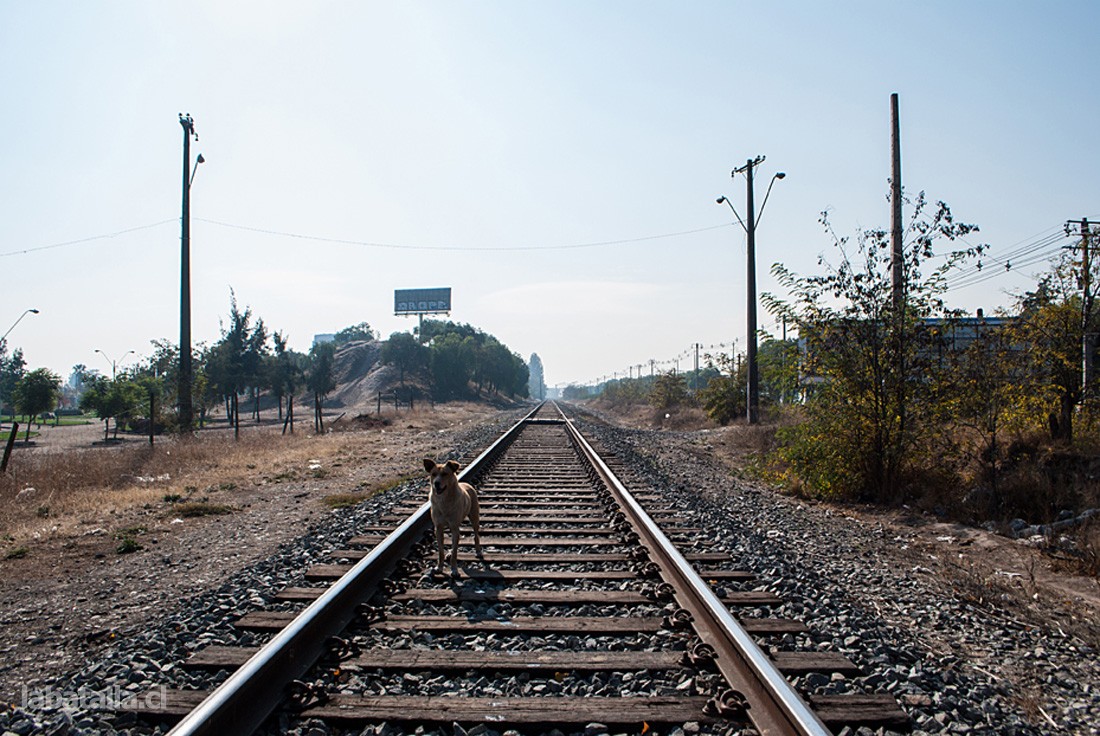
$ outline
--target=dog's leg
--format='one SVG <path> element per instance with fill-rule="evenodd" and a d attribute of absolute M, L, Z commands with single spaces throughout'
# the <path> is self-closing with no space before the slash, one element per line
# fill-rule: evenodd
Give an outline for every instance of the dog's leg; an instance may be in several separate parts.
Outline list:
<path fill-rule="evenodd" d="M 484 556 L 481 547 L 479 529 L 479 511 L 476 502 L 472 506 L 469 515 L 473 531 L 475 547 L 475 555 L 481 560 Z"/>
<path fill-rule="evenodd" d="M 457 560 L 457 554 L 460 530 L 459 526 L 457 525 L 452 529 L 451 562 L 452 577 L 458 577 Z"/>
<path fill-rule="evenodd" d="M 435 525 L 435 533 L 437 545 L 438 556 L 436 569 L 436 573 L 443 574 L 444 557 L 444 528 L 440 525 Z"/>

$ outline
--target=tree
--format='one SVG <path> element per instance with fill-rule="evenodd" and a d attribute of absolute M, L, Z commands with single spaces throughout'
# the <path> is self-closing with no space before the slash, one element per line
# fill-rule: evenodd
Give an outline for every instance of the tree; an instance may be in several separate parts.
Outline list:
<path fill-rule="evenodd" d="M 314 408 L 315 430 L 319 432 L 324 432 L 322 410 L 322 404 L 326 397 L 336 386 L 334 372 L 335 344 L 331 342 L 314 343 L 310 353 L 310 363 L 306 379 L 307 388 L 314 393 Z"/>
<path fill-rule="evenodd" d="M 239 437 L 239 395 L 251 388 L 255 402 L 255 416 L 259 420 L 258 401 L 259 390 L 264 381 L 264 356 L 267 352 L 267 331 L 262 319 L 257 319 L 253 327 L 252 322 L 253 313 L 250 307 L 239 310 L 234 293 L 231 289 L 231 308 L 229 326 L 222 328 L 222 338 L 209 354 L 205 372 L 228 401 L 227 414 L 234 427 L 235 437 Z"/>
<path fill-rule="evenodd" d="M 46 368 L 40 368 L 27 373 L 15 384 L 12 399 L 19 412 L 27 416 L 27 428 L 26 441 L 29 441 L 30 423 L 33 418 L 56 407 L 61 385 L 61 378 Z"/>
<path fill-rule="evenodd" d="M 110 421 L 115 418 L 115 426 L 114 430 L 116 439 L 120 422 L 128 418 L 140 408 L 148 396 L 141 386 L 125 376 L 119 376 L 112 380 L 96 375 L 89 383 L 81 398 L 81 410 L 93 412 L 105 422 L 105 442 L 110 436 Z"/>
<path fill-rule="evenodd" d="M 368 322 L 362 322 L 358 324 L 344 328 L 335 334 L 334 340 L 337 345 L 341 345 L 353 341 L 370 341 L 374 340 L 374 333 Z"/>
<path fill-rule="evenodd" d="M 412 373 L 423 369 L 428 363 L 428 350 L 412 334 L 404 332 L 394 332 L 382 346 L 381 351 L 381 361 L 385 364 L 398 367 L 401 385 L 404 385 L 406 372 Z"/>
<path fill-rule="evenodd" d="M 689 398 L 686 381 L 683 375 L 671 372 L 657 375 L 650 393 L 649 400 L 651 405 L 659 411 L 666 411 L 677 407 L 686 402 Z"/>
<path fill-rule="evenodd" d="M 25 373 L 26 362 L 21 348 L 16 348 L 8 357 L 6 343 L 0 342 L 0 407 L 6 406 L 9 410 L 13 422 L 15 412 L 14 399 L 14 391 L 16 385 Z"/>
<path fill-rule="evenodd" d="M 771 312 L 795 324 L 806 347 L 803 370 L 820 381 L 806 404 L 806 422 L 784 431 L 784 454 L 794 469 L 818 494 L 865 499 L 896 498 L 904 493 L 912 472 L 918 465 L 916 451 L 933 411 L 930 376 L 936 369 L 934 344 L 922 320 L 949 314 L 942 299 L 946 275 L 962 261 L 981 254 L 984 245 L 952 251 L 939 266 L 932 267 L 935 242 L 941 239 L 953 241 L 978 229 L 955 221 L 946 203 L 939 202 L 930 210 L 922 191 L 914 203 L 903 252 L 904 298 L 896 302 L 892 289 L 890 237 L 885 230 L 868 230 L 858 234 L 856 259 L 848 256 L 848 239 L 835 236 L 824 214 L 821 220 L 842 256 L 838 266 L 827 265 L 824 275 L 800 277 L 776 263 L 772 271 L 793 297 L 789 303 L 765 294 L 762 299 Z"/>
<path fill-rule="evenodd" d="M 532 353 L 528 362 L 529 382 L 529 395 L 540 402 L 546 399 L 544 368 L 540 356 L 536 353 Z"/>
<path fill-rule="evenodd" d="M 707 363 L 717 370 L 717 374 L 709 380 L 706 386 L 700 393 L 700 400 L 704 409 L 709 417 L 724 426 L 739 417 L 745 417 L 747 409 L 747 399 L 746 394 L 747 372 L 745 364 L 734 361 L 732 357 L 722 352 L 713 356 L 706 355 Z"/>
<path fill-rule="evenodd" d="M 468 385 L 473 374 L 474 366 L 474 352 L 475 344 L 472 337 L 462 337 L 456 332 L 433 338 L 430 348 L 430 367 L 433 389 L 439 399 L 444 400 L 465 397 L 469 391 Z"/>
<path fill-rule="evenodd" d="M 1026 353 L 1031 392 L 1041 401 L 1047 412 L 1046 420 L 1053 440 L 1072 443 L 1075 410 L 1086 400 L 1082 370 L 1082 345 L 1086 336 L 1095 332 L 1094 319 L 1078 289 L 1083 283 L 1080 263 L 1071 253 L 1063 253 L 1053 266 L 1051 271 L 1043 276 L 1035 290 L 1024 294 L 1018 301 L 1019 317 L 1016 338 L 1029 348 Z M 1095 285 L 1100 279 L 1094 260 L 1090 282 Z"/>
<path fill-rule="evenodd" d="M 283 420 L 283 398 L 287 398 L 287 406 L 288 422 L 293 432 L 293 397 L 301 382 L 304 366 L 308 361 L 308 357 L 287 348 L 287 336 L 279 332 L 275 332 L 273 336 L 274 348 L 274 355 L 267 358 L 268 383 L 277 396 L 279 403 L 279 419 Z"/>

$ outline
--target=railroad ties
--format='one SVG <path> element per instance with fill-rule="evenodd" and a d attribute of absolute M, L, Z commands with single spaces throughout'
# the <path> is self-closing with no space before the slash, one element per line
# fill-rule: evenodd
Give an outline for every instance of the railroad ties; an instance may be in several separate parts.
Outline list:
<path fill-rule="evenodd" d="M 625 504 L 615 476 L 630 476 L 629 469 L 586 458 L 586 443 L 550 404 L 521 422 L 463 473 L 479 487 L 483 559 L 475 558 L 470 530 L 465 526 L 459 549 L 459 577 L 432 574 L 436 549 L 421 502 L 400 506 L 332 554 L 332 560 L 305 571 L 303 584 L 282 590 L 271 610 L 252 611 L 237 622 L 237 629 L 271 637 L 263 647 L 211 647 L 198 651 L 184 664 L 191 669 L 233 673 L 215 692 L 169 690 L 159 716 L 185 717 L 173 733 L 211 733 L 250 730 L 276 708 L 297 718 L 318 718 L 347 725 L 388 722 L 411 726 L 485 723 L 525 731 L 584 729 L 586 724 L 659 732 L 691 721 L 703 724 L 750 723 L 763 733 L 825 733 L 845 725 L 904 726 L 907 719 L 890 695 L 835 696 L 804 701 L 791 690 L 795 705 L 763 705 L 758 698 L 783 684 L 759 685 L 749 679 L 768 675 L 734 673 L 724 642 L 740 635 L 772 649 L 764 667 L 778 678 L 810 672 L 860 674 L 849 659 L 833 652 L 776 650 L 779 637 L 806 633 L 805 623 L 767 615 L 782 600 L 757 588 L 752 572 L 739 569 L 727 553 L 706 548 L 692 523 L 654 491 L 636 486 Z M 320 608 L 341 595 L 352 608 L 304 645 L 298 632 L 312 629 Z M 741 634 L 715 633 L 707 605 L 739 623 Z M 704 592 L 696 591 L 668 566 L 678 557 Z M 664 543 L 640 524 L 631 505 L 642 507 Z M 252 675 L 270 678 L 262 688 L 247 682 Z M 670 540 L 684 552 L 655 550 Z M 256 703 L 262 691 L 271 702 Z M 383 566 L 389 575 L 366 568 Z"/>

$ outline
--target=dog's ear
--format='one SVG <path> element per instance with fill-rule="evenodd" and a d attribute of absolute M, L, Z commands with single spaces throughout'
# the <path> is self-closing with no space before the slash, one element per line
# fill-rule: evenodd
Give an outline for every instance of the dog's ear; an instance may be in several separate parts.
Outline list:
<path fill-rule="evenodd" d="M 423 458 L 423 463 L 425 470 L 430 473 L 432 471 L 436 464 L 434 460 L 427 458 Z"/>
<path fill-rule="evenodd" d="M 457 461 L 453 460 L 449 460 L 446 465 L 452 472 L 457 473 L 461 466 Z"/>

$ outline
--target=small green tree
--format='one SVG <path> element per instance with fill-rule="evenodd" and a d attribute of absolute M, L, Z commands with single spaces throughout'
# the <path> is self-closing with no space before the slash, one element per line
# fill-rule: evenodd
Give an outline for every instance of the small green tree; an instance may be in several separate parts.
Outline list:
<path fill-rule="evenodd" d="M 886 230 L 868 230 L 858 234 L 856 259 L 848 256 L 848 239 L 836 237 L 824 214 L 821 220 L 841 254 L 840 263 L 819 276 L 799 277 L 777 263 L 772 271 L 793 296 L 790 303 L 765 294 L 761 297 L 770 311 L 796 325 L 801 339 L 806 343 L 803 370 L 820 381 L 806 404 L 806 422 L 784 431 L 781 451 L 794 469 L 820 495 L 882 500 L 902 496 L 915 468 L 921 466 L 917 454 L 928 420 L 934 416 L 931 375 L 936 369 L 934 344 L 922 320 L 949 314 L 942 299 L 946 275 L 963 260 L 981 254 L 983 246 L 953 251 L 937 266 L 933 266 L 934 244 L 940 239 L 954 240 L 978 229 L 956 221 L 943 201 L 930 210 L 922 192 L 915 201 L 904 247 L 903 270 L 906 289 L 901 300 L 896 300 L 892 286 L 891 241 Z"/>
<path fill-rule="evenodd" d="M 87 386 L 81 398 L 81 410 L 94 412 L 105 424 L 105 441 L 110 437 L 111 419 L 115 420 L 114 433 L 116 440 L 120 423 L 139 411 L 147 399 L 146 388 L 125 376 L 119 376 L 112 380 L 96 375 Z"/>
<path fill-rule="evenodd" d="M 747 372 L 743 364 L 737 363 L 727 354 L 706 355 L 707 363 L 717 371 L 717 375 L 712 377 L 700 392 L 699 398 L 704 410 L 710 418 L 724 426 L 738 418 L 744 418 L 747 410 L 746 386 Z"/>
<path fill-rule="evenodd" d="M 1030 392 L 1039 399 L 1048 414 L 1037 422 L 1048 425 L 1052 439 L 1068 444 L 1073 442 L 1075 412 L 1086 400 L 1082 371 L 1082 346 L 1085 336 L 1095 332 L 1096 318 L 1078 290 L 1083 283 L 1080 260 L 1066 251 L 1053 265 L 1050 271 L 1042 276 L 1036 289 L 1021 296 L 1018 302 L 1019 318 L 1015 331 L 1015 338 L 1028 347 L 1024 357 L 1029 368 L 1028 375 Z M 1093 262 L 1090 282 L 1095 285 L 1100 278 L 1100 264 Z"/>
<path fill-rule="evenodd" d="M 401 384 L 404 385 L 406 373 L 414 373 L 426 367 L 428 362 L 428 348 L 424 347 L 412 334 L 404 332 L 394 332 L 382 346 L 381 351 L 381 361 L 385 364 L 398 368 Z"/>
<path fill-rule="evenodd" d="M 335 344 L 331 342 L 314 343 L 310 353 L 310 363 L 307 373 L 306 383 L 307 387 L 314 395 L 314 410 L 315 430 L 320 433 L 324 431 L 322 409 L 323 402 L 329 393 L 336 388 L 336 384 L 334 372 L 335 358 Z"/>
<path fill-rule="evenodd" d="M 61 387 L 61 378 L 49 370 L 44 368 L 40 368 L 27 373 L 21 377 L 14 387 L 12 399 L 19 412 L 27 416 L 27 432 L 25 440 L 29 442 L 30 424 L 35 417 L 56 407 Z"/>
<path fill-rule="evenodd" d="M 15 413 L 14 391 L 16 385 L 26 372 L 26 363 L 22 350 L 18 347 L 8 356 L 6 342 L 0 341 L 0 407 L 7 407 L 13 422 Z"/>
<path fill-rule="evenodd" d="M 649 402 L 658 412 L 663 412 L 677 408 L 688 401 L 690 397 L 684 376 L 673 372 L 659 374 L 653 383 L 649 396 Z"/>
<path fill-rule="evenodd" d="M 337 345 L 342 345 L 349 342 L 356 341 L 370 341 L 374 340 L 374 333 L 368 322 L 362 322 L 358 324 L 343 328 L 335 334 L 334 340 Z"/>

